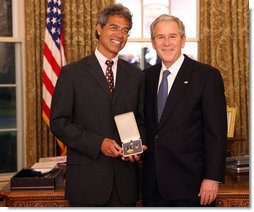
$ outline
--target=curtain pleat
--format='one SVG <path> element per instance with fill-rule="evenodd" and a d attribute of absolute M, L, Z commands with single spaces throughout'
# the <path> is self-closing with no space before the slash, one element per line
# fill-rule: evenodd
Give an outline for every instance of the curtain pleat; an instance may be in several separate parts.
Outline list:
<path fill-rule="evenodd" d="M 249 148 L 248 142 L 249 118 L 249 38 L 249 7 L 248 0 L 227 0 L 223 1 L 219 0 L 200 0 L 200 34 L 199 61 L 210 64 L 218 68 L 221 72 L 224 81 L 226 98 L 227 98 L 227 106 L 236 107 L 237 111 L 235 127 L 235 138 L 228 142 L 228 153 L 232 155 L 239 155 L 248 154 Z"/>

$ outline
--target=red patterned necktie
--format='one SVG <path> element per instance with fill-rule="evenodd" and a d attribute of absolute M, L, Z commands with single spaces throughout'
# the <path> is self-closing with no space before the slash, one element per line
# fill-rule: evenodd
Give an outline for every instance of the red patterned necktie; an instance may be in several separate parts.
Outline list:
<path fill-rule="evenodd" d="M 114 92 L 114 79 L 113 74 L 112 67 L 114 63 L 112 60 L 106 60 L 105 64 L 107 65 L 106 74 L 106 78 L 108 82 L 108 86 L 111 93 L 112 95 Z"/>

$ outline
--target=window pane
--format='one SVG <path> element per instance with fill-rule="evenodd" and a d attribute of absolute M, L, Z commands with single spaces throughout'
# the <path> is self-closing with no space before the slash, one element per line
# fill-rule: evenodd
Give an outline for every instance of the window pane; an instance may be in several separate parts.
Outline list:
<path fill-rule="evenodd" d="M 16 172 L 17 170 L 17 146 L 16 142 L 17 138 L 16 132 L 0 132 L 0 153 L 1 157 L 0 162 L 0 173 L 7 173 Z"/>
<path fill-rule="evenodd" d="M 156 64 L 157 59 L 157 55 L 150 42 L 130 42 L 132 43 L 127 43 L 124 49 L 120 52 L 119 56 L 130 63 L 142 69 L 147 68 L 155 64 Z"/>
<path fill-rule="evenodd" d="M 162 14 L 169 14 L 169 1 L 165 0 L 144 0 L 143 9 L 144 10 L 143 13 L 144 19 L 143 17 L 144 22 L 143 24 L 144 36 L 142 37 L 146 38 L 150 38 L 150 26 L 153 21 L 159 16 Z"/>
<path fill-rule="evenodd" d="M 133 25 L 131 31 L 130 38 L 141 38 L 142 36 L 141 29 L 142 31 L 141 19 L 141 15 L 139 14 L 142 14 L 141 7 L 141 0 L 127 0 L 129 1 L 123 0 L 117 0 L 116 2 L 120 3 L 127 7 L 131 12 L 133 16 L 132 21 L 133 19 Z"/>
<path fill-rule="evenodd" d="M 125 48 L 120 51 L 119 56 L 121 58 L 134 65 L 138 67 L 140 67 L 141 55 L 141 43 L 131 42 L 127 42 Z"/>
<path fill-rule="evenodd" d="M 11 88 L 0 87 L 0 129 L 9 128 L 16 128 L 16 88 L 10 87 Z"/>
<path fill-rule="evenodd" d="M 160 58 L 157 56 L 156 52 L 153 48 L 151 43 L 149 42 L 131 42 L 127 43 L 124 49 L 119 53 L 119 57 L 120 57 L 130 63 L 142 69 L 147 68 L 160 62 Z M 182 53 L 187 55 L 192 58 L 192 59 L 197 60 L 198 56 L 197 55 L 198 50 L 198 46 L 197 42 L 187 42 L 186 41 L 185 46 L 182 50 Z"/>
<path fill-rule="evenodd" d="M 197 1 L 199 0 L 142 0 L 144 1 L 138 0 L 117 0 L 115 1 L 121 3 L 129 8 L 133 14 L 133 28 L 131 32 L 131 38 L 138 38 L 142 37 L 146 38 L 150 38 L 150 25 L 154 19 L 160 15 L 165 13 L 167 14 L 171 14 L 180 18 L 183 22 L 185 26 L 186 30 L 186 36 L 189 38 L 197 38 Z M 143 37 L 140 30 L 143 29 Z M 143 7 L 141 7 L 141 2 L 143 2 Z M 143 26 L 140 24 L 143 23 Z M 142 11 L 143 8 L 143 13 Z M 143 21 L 142 19 L 143 16 Z"/>
<path fill-rule="evenodd" d="M 0 36 L 6 36 L 11 37 L 12 35 L 12 0 L 0 0 Z"/>
<path fill-rule="evenodd" d="M 191 58 L 195 60 L 198 60 L 198 43 L 196 42 L 186 42 L 185 45 L 186 46 L 182 49 L 182 53 L 185 54 Z"/>
<path fill-rule="evenodd" d="M 196 1 L 198 0 L 171 0 L 171 14 L 180 18 L 183 22 L 185 26 L 185 29 L 187 38 L 193 38 L 197 37 L 197 15 L 196 17 L 197 11 L 197 5 Z"/>
<path fill-rule="evenodd" d="M 15 44 L 11 43 L 0 43 L 0 84 L 15 84 Z"/>

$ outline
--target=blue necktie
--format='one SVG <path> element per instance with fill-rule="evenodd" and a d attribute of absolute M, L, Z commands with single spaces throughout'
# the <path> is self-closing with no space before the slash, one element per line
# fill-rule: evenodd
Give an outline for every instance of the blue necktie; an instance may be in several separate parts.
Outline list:
<path fill-rule="evenodd" d="M 163 72 L 163 76 L 160 84 L 158 93 L 157 98 L 158 115 L 158 122 L 160 121 L 162 113 L 164 109 L 165 104 L 167 99 L 168 93 L 168 82 L 167 77 L 169 76 L 170 72 L 169 70 L 166 70 Z"/>

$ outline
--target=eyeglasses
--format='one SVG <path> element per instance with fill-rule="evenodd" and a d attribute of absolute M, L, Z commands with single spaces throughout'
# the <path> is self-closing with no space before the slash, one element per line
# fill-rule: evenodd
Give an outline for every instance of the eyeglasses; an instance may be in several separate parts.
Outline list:
<path fill-rule="evenodd" d="M 111 31 L 116 32 L 120 31 L 124 34 L 122 35 L 129 36 L 130 35 L 130 31 L 129 28 L 121 28 L 120 26 L 113 24 L 109 25 L 107 24 L 105 25 L 109 27 Z"/>

